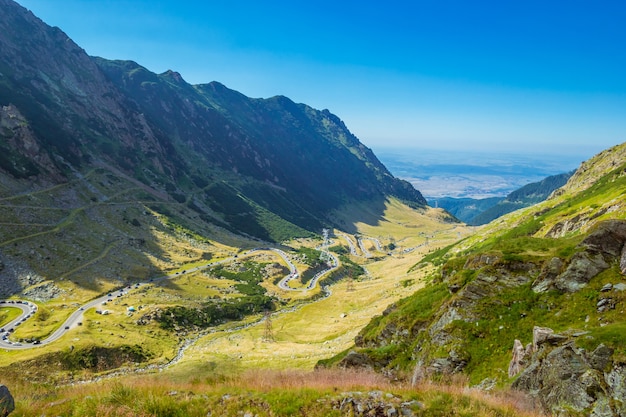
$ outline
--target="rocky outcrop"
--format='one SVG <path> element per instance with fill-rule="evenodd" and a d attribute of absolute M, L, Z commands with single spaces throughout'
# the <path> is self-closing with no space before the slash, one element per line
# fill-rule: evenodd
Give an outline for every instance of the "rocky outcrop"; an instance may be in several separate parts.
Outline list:
<path fill-rule="evenodd" d="M 532 355 L 538 351 L 542 345 L 546 344 L 551 345 L 557 345 L 569 339 L 568 337 L 560 334 L 555 334 L 551 328 L 534 326 L 533 331 L 533 341 L 524 347 L 519 339 L 515 339 L 512 354 L 512 358 L 509 366 L 508 373 L 509 377 L 513 377 L 521 372 L 526 366 Z"/>
<path fill-rule="evenodd" d="M 373 369 L 375 364 L 374 362 L 368 355 L 354 351 L 350 351 L 340 362 L 338 366 L 341 368 L 354 368 L 369 369 Z"/>
<path fill-rule="evenodd" d="M 547 261 L 544 265 L 539 276 L 533 283 L 532 287 L 533 291 L 538 292 L 544 292 L 551 288 L 557 278 L 562 272 L 564 264 L 563 260 L 557 257 L 554 257 Z"/>
<path fill-rule="evenodd" d="M 554 333 L 551 329 L 536 327 L 533 333 L 533 343 L 524 348 L 519 340 L 515 341 L 512 360 L 509 369 L 509 376 L 513 376 L 522 369 L 520 376 L 513 384 L 513 388 L 527 393 L 536 398 L 547 413 L 563 416 L 579 413 L 595 416 L 618 417 L 626 416 L 626 366 L 612 362 L 613 350 L 601 344 L 591 353 L 576 347 L 573 340 L 567 336 Z"/>
<path fill-rule="evenodd" d="M 611 264 L 617 260 L 619 263 L 621 272 L 626 274 L 626 221 L 620 220 L 611 220 L 600 223 L 579 245 L 580 251 L 574 254 L 567 265 L 559 258 L 553 258 L 545 264 L 539 276 L 533 283 L 533 291 L 538 292 L 543 292 L 549 289 L 557 289 L 563 292 L 575 292 L 583 288 L 596 276 L 603 271 L 609 268 Z"/>
<path fill-rule="evenodd" d="M 4 256 L 4 254 L 0 251 L 0 262 L 3 266 L 0 270 L 0 298 L 22 293 L 26 289 L 40 284 L 45 280 L 42 276 L 31 270 L 27 266 L 22 260 L 14 260 Z"/>
<path fill-rule="evenodd" d="M 62 177 L 49 154 L 42 149 L 34 133 L 30 127 L 28 121 L 14 105 L 0 106 L 0 135 L 5 143 L 6 148 L 2 148 L 3 153 L 8 153 L 11 155 L 3 155 L 6 159 L 0 168 L 5 170 L 19 178 L 25 178 L 34 176 L 44 171 L 47 176 L 56 181 L 62 180 Z"/>
<path fill-rule="evenodd" d="M 593 353 L 589 354 L 570 343 L 556 348 L 551 351 L 542 359 L 533 360 L 529 366 L 513 384 L 513 388 L 528 392 L 537 398 L 547 412 L 563 415 L 569 411 L 597 416 L 626 416 L 626 399 L 624 395 L 623 388 L 626 382 L 626 368 L 622 365 L 611 365 L 611 361 L 606 357 L 606 347 L 600 345 Z M 609 370 L 601 368 L 604 363 Z"/>
<path fill-rule="evenodd" d="M 586 251 L 577 253 L 573 256 L 566 270 L 560 275 L 556 279 L 553 286 L 563 292 L 574 292 L 579 290 L 586 286 L 591 279 L 601 272 L 609 267 L 609 264 L 605 261 L 603 255 L 599 253 Z"/>
<path fill-rule="evenodd" d="M 423 404 L 417 401 L 405 401 L 389 393 L 384 393 L 380 391 L 372 391 L 367 393 L 356 392 L 350 393 L 344 393 L 341 397 L 331 400 L 334 409 L 340 411 L 342 415 L 360 417 L 372 416 L 389 417 L 409 417 L 421 415 L 424 408 Z"/>
<path fill-rule="evenodd" d="M 513 348 L 512 353 L 512 359 L 509 365 L 508 374 L 510 378 L 516 375 L 521 372 L 525 365 L 525 360 L 528 352 L 527 351 L 522 344 L 520 340 L 515 339 Z"/>
<path fill-rule="evenodd" d="M 0 385 L 0 417 L 7 417 L 10 413 L 14 411 L 15 407 L 14 400 L 8 388 L 4 385 Z"/>
<path fill-rule="evenodd" d="M 52 282 L 48 281 L 40 285 L 37 285 L 27 289 L 22 292 L 23 296 L 29 299 L 36 301 L 42 302 L 46 302 L 56 298 L 65 293 L 65 291 L 60 288 Z"/>
<path fill-rule="evenodd" d="M 626 221 L 620 220 L 611 220 L 600 223 L 598 226 L 591 234 L 583 240 L 582 245 L 588 248 L 588 250 L 615 258 L 619 256 L 623 253 L 624 246 L 626 242 Z"/>

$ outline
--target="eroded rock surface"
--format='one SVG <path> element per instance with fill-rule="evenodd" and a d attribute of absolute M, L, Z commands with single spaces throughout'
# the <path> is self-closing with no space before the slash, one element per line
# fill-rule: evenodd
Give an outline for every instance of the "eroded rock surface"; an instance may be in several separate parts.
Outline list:
<path fill-rule="evenodd" d="M 11 394 L 6 386 L 0 384 L 0 417 L 7 417 L 10 413 L 14 411 L 15 407 L 14 400 Z"/>
<path fill-rule="evenodd" d="M 591 354 L 575 346 L 573 342 L 564 336 L 561 336 L 568 341 L 556 347 L 546 342 L 558 340 L 553 332 L 540 331 L 540 341 L 533 341 L 537 348 L 533 353 L 528 365 L 513 384 L 513 388 L 526 392 L 538 400 L 546 412 L 561 416 L 566 416 L 576 413 L 595 416 L 618 417 L 626 416 L 626 366 L 612 362 L 613 350 L 601 343 Z M 520 353 L 514 349 L 514 361 Z M 521 346 L 521 342 L 515 345 L 516 349 Z"/>

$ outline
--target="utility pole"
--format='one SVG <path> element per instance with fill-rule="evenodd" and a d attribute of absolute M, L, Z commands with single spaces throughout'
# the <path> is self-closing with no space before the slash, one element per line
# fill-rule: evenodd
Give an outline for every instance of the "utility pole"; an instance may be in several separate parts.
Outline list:
<path fill-rule="evenodd" d="M 322 232 L 324 241 L 323 244 L 321 248 L 320 260 L 324 262 L 329 266 L 332 259 L 329 252 L 328 253 L 328 248 L 330 244 L 329 235 L 329 230 L 325 228 L 324 228 Z"/>

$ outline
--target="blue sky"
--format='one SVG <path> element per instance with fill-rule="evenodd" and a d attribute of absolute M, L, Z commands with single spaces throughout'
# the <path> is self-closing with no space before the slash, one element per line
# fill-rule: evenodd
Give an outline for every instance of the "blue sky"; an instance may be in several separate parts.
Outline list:
<path fill-rule="evenodd" d="M 390 147 L 519 151 L 529 153 L 570 154 L 586 158 L 626 139 L 626 1 L 467 1 L 427 0 L 375 2 L 362 1 L 277 1 L 53 0 L 17 0 L 50 25 L 58 26 L 90 54 L 112 59 L 131 59 L 157 73 L 172 68 L 193 84 L 216 80 L 251 97 L 268 97 L 281 94 L 320 109 L 327 108 L 339 116 L 364 143 L 373 148 Z"/>

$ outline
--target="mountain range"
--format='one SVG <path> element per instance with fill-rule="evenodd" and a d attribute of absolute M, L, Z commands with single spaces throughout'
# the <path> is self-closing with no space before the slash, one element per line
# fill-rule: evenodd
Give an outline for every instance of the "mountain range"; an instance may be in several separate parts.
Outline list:
<path fill-rule="evenodd" d="M 544 411 L 558 415 L 626 416 L 626 323 L 623 318 L 626 299 L 626 143 L 604 151 L 582 164 L 578 170 L 523 188 L 482 212 L 515 210 L 471 233 L 444 210 L 433 210 L 411 183 L 395 178 L 337 116 L 279 96 L 266 99 L 249 98 L 216 82 L 191 86 L 175 70 L 156 75 L 137 63 L 89 56 L 59 29 L 50 27 L 12 0 L 0 1 L 0 298 L 20 296 L 40 306 L 32 319 L 15 331 L 24 344 L 54 332 L 72 311 L 101 298 L 117 315 L 85 310 L 86 323 L 64 329 L 72 334 L 49 346 L 30 345 L 22 358 L 18 350 L 4 357 L 0 379 L 12 378 L 22 384 L 21 405 L 74 407 L 78 416 L 84 400 L 98 416 L 98 401 L 80 391 L 71 402 L 61 399 L 53 382 L 37 385 L 35 395 L 25 380 L 47 372 L 46 362 L 73 383 L 74 371 L 111 370 L 134 362 L 162 365 L 194 343 L 199 360 L 180 365 L 186 388 L 154 396 L 169 401 L 203 403 L 214 389 L 215 345 L 270 352 L 267 356 L 293 359 L 297 352 L 281 352 L 281 341 L 273 340 L 270 310 L 281 307 L 281 337 L 294 339 L 318 338 L 318 357 L 330 357 L 331 347 L 352 345 L 342 353 L 318 362 L 318 368 L 365 368 L 413 386 L 428 378 L 443 381 L 462 373 L 475 389 L 513 388 L 535 399 Z M 294 277 L 297 262 L 311 281 L 326 270 L 317 249 L 323 227 L 336 232 L 325 256 L 344 268 L 345 291 L 319 291 L 308 300 L 306 290 L 290 298 L 276 284 Z M 429 397 L 410 389 L 405 401 L 373 390 L 368 404 L 385 415 L 399 415 L 395 407 L 380 404 L 393 399 L 404 415 L 451 415 L 449 390 Z M 331 413 L 360 412 L 355 388 L 339 400 L 334 385 L 319 399 L 295 390 L 296 405 L 281 415 L 292 415 L 305 409 Z M 207 324 L 216 310 L 235 320 L 243 317 L 230 301 L 260 299 L 268 315 L 247 305 L 239 306 L 255 317 L 241 327 L 225 322 L 226 336 L 208 332 L 192 334 L 199 313 Z M 118 383 L 102 403 L 111 416 L 122 407 L 125 413 L 136 412 L 133 389 Z M 272 414 L 265 390 L 259 402 L 240 386 L 251 408 Z M 199 386 L 189 379 L 192 369 L 209 385 L 208 393 L 193 394 Z M 234 350 L 223 356 L 229 364 L 245 356 Z M 230 395 L 218 390 L 220 406 L 230 407 Z M 359 332 L 355 326 L 342 333 L 344 323 L 367 323 Z M 161 414 L 182 415 L 177 404 Z M 265 323 L 264 341 L 258 335 L 257 323 Z M 197 272 L 213 258 L 213 270 Z M 297 249 L 286 246 L 294 240 L 303 245 Z M 254 339 L 247 345 L 243 330 Z M 397 301 L 385 308 L 379 301 Z"/>
<path fill-rule="evenodd" d="M 105 167 L 136 179 L 165 198 L 192 207 L 208 221 L 234 231 L 269 240 L 281 239 L 263 218 L 271 217 L 286 228 L 319 231 L 323 225 L 333 225 L 332 211 L 353 201 L 378 200 L 394 196 L 418 206 L 426 204 L 424 198 L 408 183 L 394 178 L 370 150 L 351 133 L 340 119 L 327 110 L 319 111 L 281 96 L 264 99 L 249 98 L 216 82 L 200 85 L 189 85 L 174 71 L 155 74 L 133 62 L 90 57 L 58 28 L 49 27 L 25 9 L 10 0 L 2 0 L 0 48 L 0 103 L 2 107 L 3 138 L 0 167 L 5 174 L 17 179 L 27 179 L 29 184 L 63 183 L 94 167 Z"/>
<path fill-rule="evenodd" d="M 528 184 L 510 193 L 505 198 L 493 197 L 480 199 L 447 197 L 428 200 L 431 205 L 442 207 L 452 214 L 460 220 L 470 225 L 481 225 L 486 224 L 505 214 L 540 202 L 549 197 L 552 192 L 566 184 L 567 181 L 573 172 L 550 176 L 538 182 Z"/>
<path fill-rule="evenodd" d="M 374 222 L 381 218 L 386 200 L 394 197 L 416 208 L 426 207 L 426 200 L 407 182 L 395 178 L 366 146 L 356 138 L 339 118 L 327 110 L 317 110 L 281 96 L 264 99 L 249 98 L 216 82 L 191 86 L 175 71 L 156 74 L 134 62 L 109 60 L 89 56 L 59 28 L 49 26 L 12 0 L 0 0 L 0 191 L 3 241 L 0 256 L 0 276 L 4 281 L 0 294 L 10 294 L 52 275 L 69 276 L 79 270 L 112 277 L 145 276 L 175 264 L 159 245 L 155 227 L 165 236 L 202 235 L 227 245 L 238 239 L 236 246 L 253 246 L 255 241 L 278 242 L 288 238 L 318 235 L 324 227 L 340 226 L 349 231 L 364 212 L 350 210 L 351 205 L 368 203 L 367 221 Z M 191 258 L 203 256 L 198 249 Z"/>

